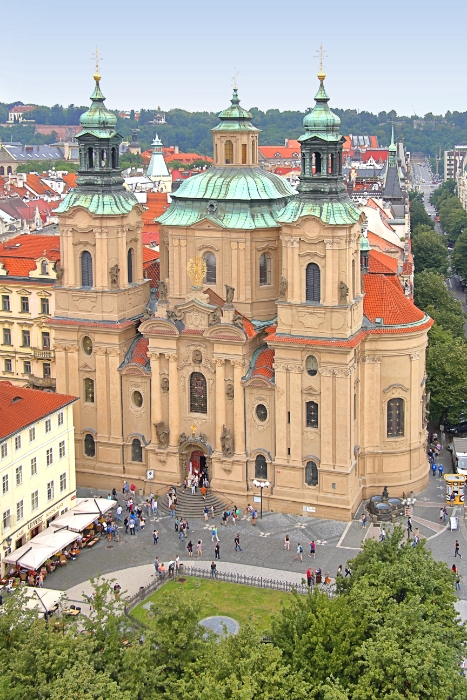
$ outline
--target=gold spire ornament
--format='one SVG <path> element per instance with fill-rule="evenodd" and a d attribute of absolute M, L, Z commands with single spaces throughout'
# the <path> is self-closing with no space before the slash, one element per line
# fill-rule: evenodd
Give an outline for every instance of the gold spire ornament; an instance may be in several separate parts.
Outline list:
<path fill-rule="evenodd" d="M 196 256 L 189 259 L 187 265 L 187 273 L 190 278 L 193 282 L 195 288 L 200 288 L 202 285 L 202 283 L 206 276 L 207 269 L 205 260 L 200 257 Z"/>
<path fill-rule="evenodd" d="M 327 52 L 323 49 L 322 42 L 317 53 L 314 57 L 319 59 L 319 71 L 317 75 L 318 79 L 321 81 L 325 80 L 326 75 L 323 69 L 323 58 L 327 57 Z"/>
<path fill-rule="evenodd" d="M 235 72 L 233 78 L 232 76 L 233 85 L 233 89 L 236 90 L 237 88 L 237 78 L 239 74 L 239 73 L 234 66 L 234 70 Z"/>
<path fill-rule="evenodd" d="M 95 61 L 95 72 L 93 76 L 94 80 L 98 83 L 101 78 L 101 76 L 99 70 L 99 60 L 101 61 L 103 60 L 98 51 L 97 45 L 95 51 L 92 55 L 91 60 Z"/>

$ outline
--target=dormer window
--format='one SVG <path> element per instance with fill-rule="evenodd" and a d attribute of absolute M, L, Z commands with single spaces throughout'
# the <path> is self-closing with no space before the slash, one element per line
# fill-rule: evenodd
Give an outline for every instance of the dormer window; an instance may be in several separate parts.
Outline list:
<path fill-rule="evenodd" d="M 49 274 L 48 269 L 48 263 L 46 260 L 42 260 L 41 263 L 41 274 L 43 275 L 47 275 Z"/>

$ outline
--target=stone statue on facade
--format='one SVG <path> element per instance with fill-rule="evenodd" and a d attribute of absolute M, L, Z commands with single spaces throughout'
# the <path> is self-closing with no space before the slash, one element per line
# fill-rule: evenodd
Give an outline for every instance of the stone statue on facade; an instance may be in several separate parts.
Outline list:
<path fill-rule="evenodd" d="M 279 289 L 279 300 L 286 300 L 287 290 L 287 281 L 285 277 L 281 276 L 280 278 Z"/>
<path fill-rule="evenodd" d="M 169 380 L 167 377 L 163 377 L 161 381 L 161 388 L 163 393 L 168 393 L 169 389 Z"/>
<path fill-rule="evenodd" d="M 181 445 L 189 440 L 189 438 L 184 432 L 180 434 L 179 443 L 179 445 Z"/>
<path fill-rule="evenodd" d="M 228 384 L 226 388 L 226 393 L 227 399 L 232 400 L 234 399 L 234 387 L 232 384 Z"/>
<path fill-rule="evenodd" d="M 202 354 L 200 350 L 194 350 L 192 357 L 192 361 L 194 364 L 198 364 L 198 365 L 202 363 Z"/>
<path fill-rule="evenodd" d="M 199 438 L 199 442 L 201 442 L 203 444 L 207 444 L 208 440 L 207 435 L 201 432 L 200 431 Z"/>
<path fill-rule="evenodd" d="M 159 283 L 159 288 L 158 286 L 159 294 L 159 300 L 165 302 L 168 300 L 168 287 L 166 282 L 162 280 Z"/>
<path fill-rule="evenodd" d="M 62 266 L 58 261 L 55 265 L 56 279 L 56 281 L 60 283 L 62 281 L 64 272 L 64 268 Z"/>
<path fill-rule="evenodd" d="M 221 436 L 221 441 L 223 456 L 226 457 L 232 457 L 234 453 L 234 449 L 233 440 L 230 430 L 223 424 L 223 430 Z"/>
<path fill-rule="evenodd" d="M 233 301 L 235 290 L 236 289 L 229 285 L 225 285 L 226 295 L 225 304 L 227 305 L 231 305 Z"/>
<path fill-rule="evenodd" d="M 173 322 L 174 323 L 177 321 L 181 321 L 183 317 L 182 313 L 175 309 L 173 310 L 168 309 L 166 313 L 167 319 Z"/>
<path fill-rule="evenodd" d="M 208 320 L 208 324 L 209 326 L 213 326 L 218 324 L 221 323 L 221 320 L 218 309 L 215 309 L 209 316 Z"/>
<path fill-rule="evenodd" d="M 157 438 L 161 447 L 166 448 L 169 443 L 169 439 L 170 431 L 168 425 L 164 421 L 160 421 L 154 424 L 156 429 Z"/>
<path fill-rule="evenodd" d="M 339 284 L 339 292 L 340 296 L 339 299 L 339 303 L 346 303 L 349 291 L 349 289 L 347 285 L 342 281 Z"/>
<path fill-rule="evenodd" d="M 236 313 L 233 316 L 232 320 L 232 324 L 242 329 L 243 329 L 243 317 L 240 315 Z"/>
<path fill-rule="evenodd" d="M 111 267 L 109 271 L 110 275 L 110 280 L 112 288 L 113 287 L 118 287 L 119 281 L 119 272 L 120 270 L 117 263 Z"/>

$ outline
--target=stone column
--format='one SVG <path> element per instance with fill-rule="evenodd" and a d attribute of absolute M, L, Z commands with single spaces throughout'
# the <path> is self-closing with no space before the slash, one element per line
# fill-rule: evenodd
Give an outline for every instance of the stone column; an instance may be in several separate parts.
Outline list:
<path fill-rule="evenodd" d="M 290 413 L 291 417 L 290 424 L 290 440 L 291 460 L 295 462 L 301 462 L 302 458 L 302 443 L 303 427 L 304 423 L 303 419 L 302 384 L 302 366 L 293 364 L 295 365 L 289 365 L 290 379 Z"/>
<path fill-rule="evenodd" d="M 151 372 L 151 430 L 152 442 L 157 443 L 157 437 L 154 425 L 162 419 L 161 390 L 160 365 L 160 354 L 155 352 L 149 353 Z"/>
<path fill-rule="evenodd" d="M 169 418 L 170 440 L 170 447 L 178 447 L 180 432 L 180 415 L 179 394 L 178 373 L 177 364 L 178 358 L 177 354 L 167 354 L 166 356 L 169 361 Z"/>
<path fill-rule="evenodd" d="M 81 401 L 75 402 L 73 405 L 75 435 L 77 435 L 81 429 L 81 404 L 83 400 L 83 388 L 79 373 L 78 364 L 78 345 L 65 345 L 67 351 L 66 356 L 66 369 L 68 377 L 67 382 L 68 390 L 66 392 L 74 396 L 80 397 Z"/>
<path fill-rule="evenodd" d="M 321 465 L 334 466 L 333 459 L 333 434 L 336 428 L 333 424 L 333 384 L 334 368 L 322 367 L 318 370 L 321 376 L 321 391 L 319 405 L 319 412 L 318 425 L 321 438 Z"/>
<path fill-rule="evenodd" d="M 295 238 L 291 238 L 290 245 L 292 250 L 293 260 L 293 287 L 294 291 L 293 300 L 297 303 L 302 303 L 305 299 L 304 289 L 301 289 L 302 285 L 300 265 L 299 250 L 299 240 Z"/>
<path fill-rule="evenodd" d="M 55 362 L 56 384 L 56 389 L 57 393 L 70 394 L 69 383 L 69 375 L 67 369 L 67 361 L 66 346 L 61 344 L 54 344 L 53 346 L 55 353 Z"/>
<path fill-rule="evenodd" d="M 230 360 L 234 368 L 234 445 L 236 454 L 243 454 L 245 450 L 244 412 L 244 390 L 241 381 L 244 371 L 244 360 Z"/>
<path fill-rule="evenodd" d="M 96 359 L 95 388 L 94 386 L 97 418 L 97 429 L 99 438 L 109 435 L 108 427 L 108 411 L 109 399 L 107 389 L 106 352 L 107 354 L 107 348 L 98 347 L 94 350 Z"/>
<path fill-rule="evenodd" d="M 332 300 L 332 286 L 333 282 L 332 273 L 332 259 L 333 251 L 332 249 L 333 243 L 332 239 L 325 239 L 325 260 L 324 265 L 325 279 L 321 279 L 321 285 L 322 289 L 321 294 L 321 302 L 323 303 L 331 304 Z"/>
<path fill-rule="evenodd" d="M 287 365 L 278 362 L 274 364 L 276 389 L 275 392 L 275 427 L 276 431 L 275 440 L 276 438 L 275 454 L 276 460 L 287 461 Z"/>
<path fill-rule="evenodd" d="M 120 373 L 118 371 L 118 367 L 120 363 L 120 353 L 118 348 L 108 348 L 107 353 L 109 392 L 109 404 L 108 408 L 110 416 L 110 438 L 123 439 L 122 422 L 122 412 L 121 389 Z"/>
<path fill-rule="evenodd" d="M 222 358 L 216 358 L 214 361 L 216 365 L 216 373 L 215 377 L 216 385 L 216 405 L 215 403 L 216 418 L 215 422 L 216 428 L 216 436 L 215 447 L 216 451 L 221 452 L 222 450 L 221 437 L 226 418 L 225 395 L 225 360 Z"/>

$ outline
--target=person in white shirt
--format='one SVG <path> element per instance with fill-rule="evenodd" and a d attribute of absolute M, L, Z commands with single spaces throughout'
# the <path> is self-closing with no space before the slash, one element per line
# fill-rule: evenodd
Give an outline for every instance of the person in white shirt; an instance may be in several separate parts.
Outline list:
<path fill-rule="evenodd" d="M 121 521 L 122 508 L 123 507 L 119 505 L 117 508 L 116 512 L 117 516 L 117 520 L 120 521 Z"/>

